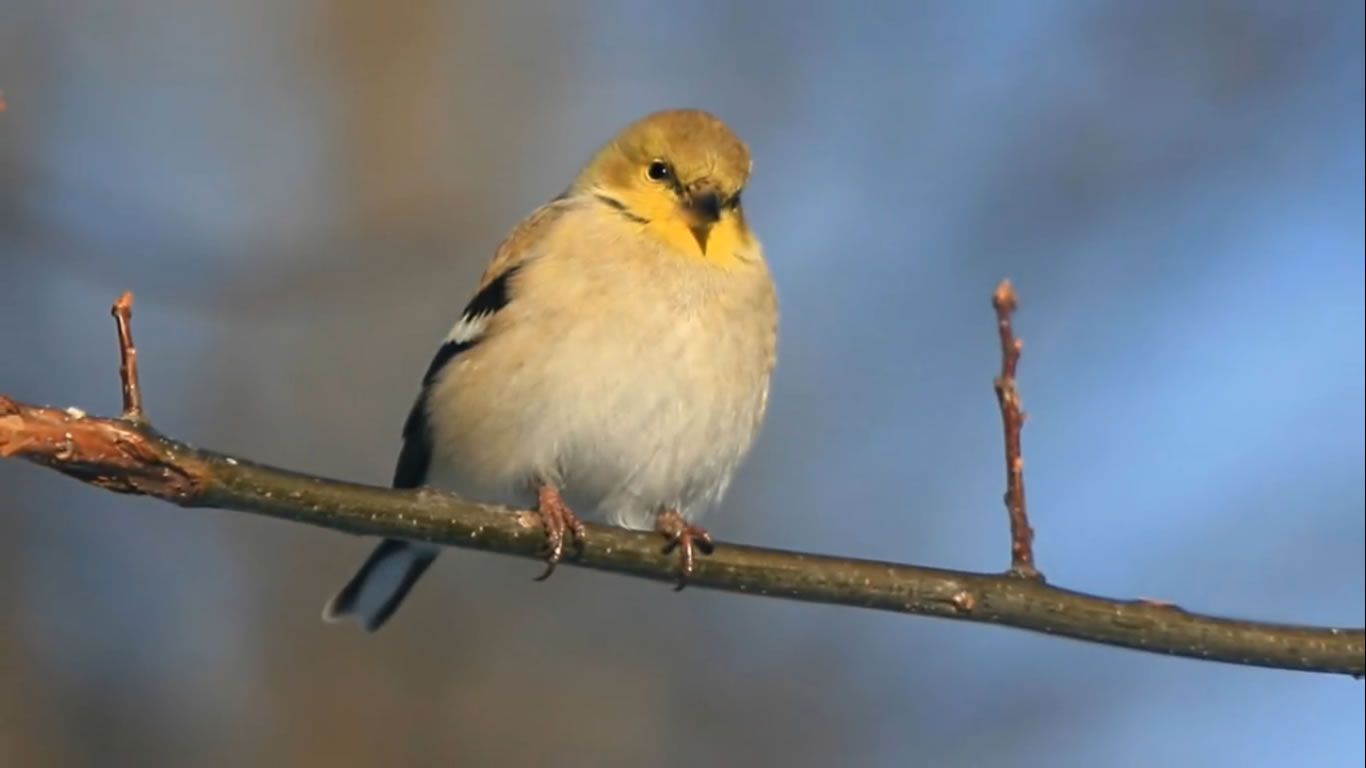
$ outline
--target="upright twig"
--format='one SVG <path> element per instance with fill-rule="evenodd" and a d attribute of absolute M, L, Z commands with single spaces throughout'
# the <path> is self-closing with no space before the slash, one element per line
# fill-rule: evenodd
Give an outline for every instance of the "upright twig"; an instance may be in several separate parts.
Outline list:
<path fill-rule="evenodd" d="M 131 335 L 131 323 L 133 296 L 130 291 L 126 291 L 112 304 L 111 313 L 115 320 L 120 352 L 120 376 L 122 388 L 123 419 L 140 423 L 145 420 L 137 364 L 137 351 Z"/>
<path fill-rule="evenodd" d="M 1042 575 L 1035 567 L 1032 545 L 1034 533 L 1028 520 L 1024 482 L 1021 432 L 1026 416 L 1021 407 L 1021 402 L 1016 385 L 1016 374 L 1023 343 L 1015 336 L 1012 325 L 1012 316 L 1017 306 L 1017 298 L 1010 280 L 1002 280 L 993 294 L 993 306 L 995 310 L 1001 351 L 1001 371 L 993 381 L 1003 424 L 1007 486 L 1004 499 L 1009 518 L 1011 541 L 1011 574 L 1022 577 L 1042 579 Z"/>

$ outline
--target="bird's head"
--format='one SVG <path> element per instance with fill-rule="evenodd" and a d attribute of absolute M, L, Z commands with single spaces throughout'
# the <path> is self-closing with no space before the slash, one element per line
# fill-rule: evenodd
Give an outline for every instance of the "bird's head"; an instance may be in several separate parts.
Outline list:
<path fill-rule="evenodd" d="M 684 251 L 718 264 L 746 258 L 753 241 L 740 207 L 740 196 L 752 168 L 748 148 L 721 120 L 706 112 L 694 109 L 677 109 L 653 113 L 626 127 L 593 157 L 571 187 L 572 192 L 595 194 L 641 224 L 645 231 Z"/>

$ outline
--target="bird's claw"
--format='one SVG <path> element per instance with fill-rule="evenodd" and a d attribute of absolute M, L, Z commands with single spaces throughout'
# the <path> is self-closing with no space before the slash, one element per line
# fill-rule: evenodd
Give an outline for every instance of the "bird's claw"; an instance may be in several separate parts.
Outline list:
<path fill-rule="evenodd" d="M 686 521 L 677 510 L 663 510 L 656 516 L 656 530 L 667 538 L 667 542 L 662 552 L 667 554 L 678 548 L 680 555 L 680 572 L 675 591 L 681 591 L 686 585 L 694 570 L 695 552 L 699 550 L 704 554 L 709 555 L 715 550 L 711 534 L 703 528 Z"/>
<path fill-rule="evenodd" d="M 567 536 L 576 550 L 582 550 L 587 535 L 586 528 L 565 502 L 555 487 L 546 485 L 539 488 L 537 513 L 540 517 L 546 533 L 546 567 L 543 573 L 533 580 L 540 581 L 548 580 L 563 556 Z"/>

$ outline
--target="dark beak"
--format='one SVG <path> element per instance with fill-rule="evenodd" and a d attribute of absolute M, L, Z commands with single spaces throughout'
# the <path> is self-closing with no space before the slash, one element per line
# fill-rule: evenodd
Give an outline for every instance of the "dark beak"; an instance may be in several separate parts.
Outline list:
<path fill-rule="evenodd" d="M 694 214 L 699 225 L 710 225 L 719 220 L 723 202 L 721 194 L 712 182 L 705 180 L 687 186 L 687 206 Z"/>
<path fill-rule="evenodd" d="M 692 212 L 694 222 L 690 229 L 701 250 L 705 252 L 711 227 L 720 219 L 722 205 L 722 198 L 720 193 L 712 182 L 704 180 L 688 185 L 686 199 L 687 208 Z"/>

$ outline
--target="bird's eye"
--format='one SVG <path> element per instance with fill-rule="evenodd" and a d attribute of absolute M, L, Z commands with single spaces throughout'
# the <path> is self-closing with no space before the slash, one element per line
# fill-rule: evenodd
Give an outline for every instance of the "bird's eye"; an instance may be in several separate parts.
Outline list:
<path fill-rule="evenodd" d="M 648 178 L 654 181 L 663 181 L 669 178 L 673 174 L 670 167 L 665 161 L 657 160 L 650 163 L 647 169 L 647 174 Z"/>

